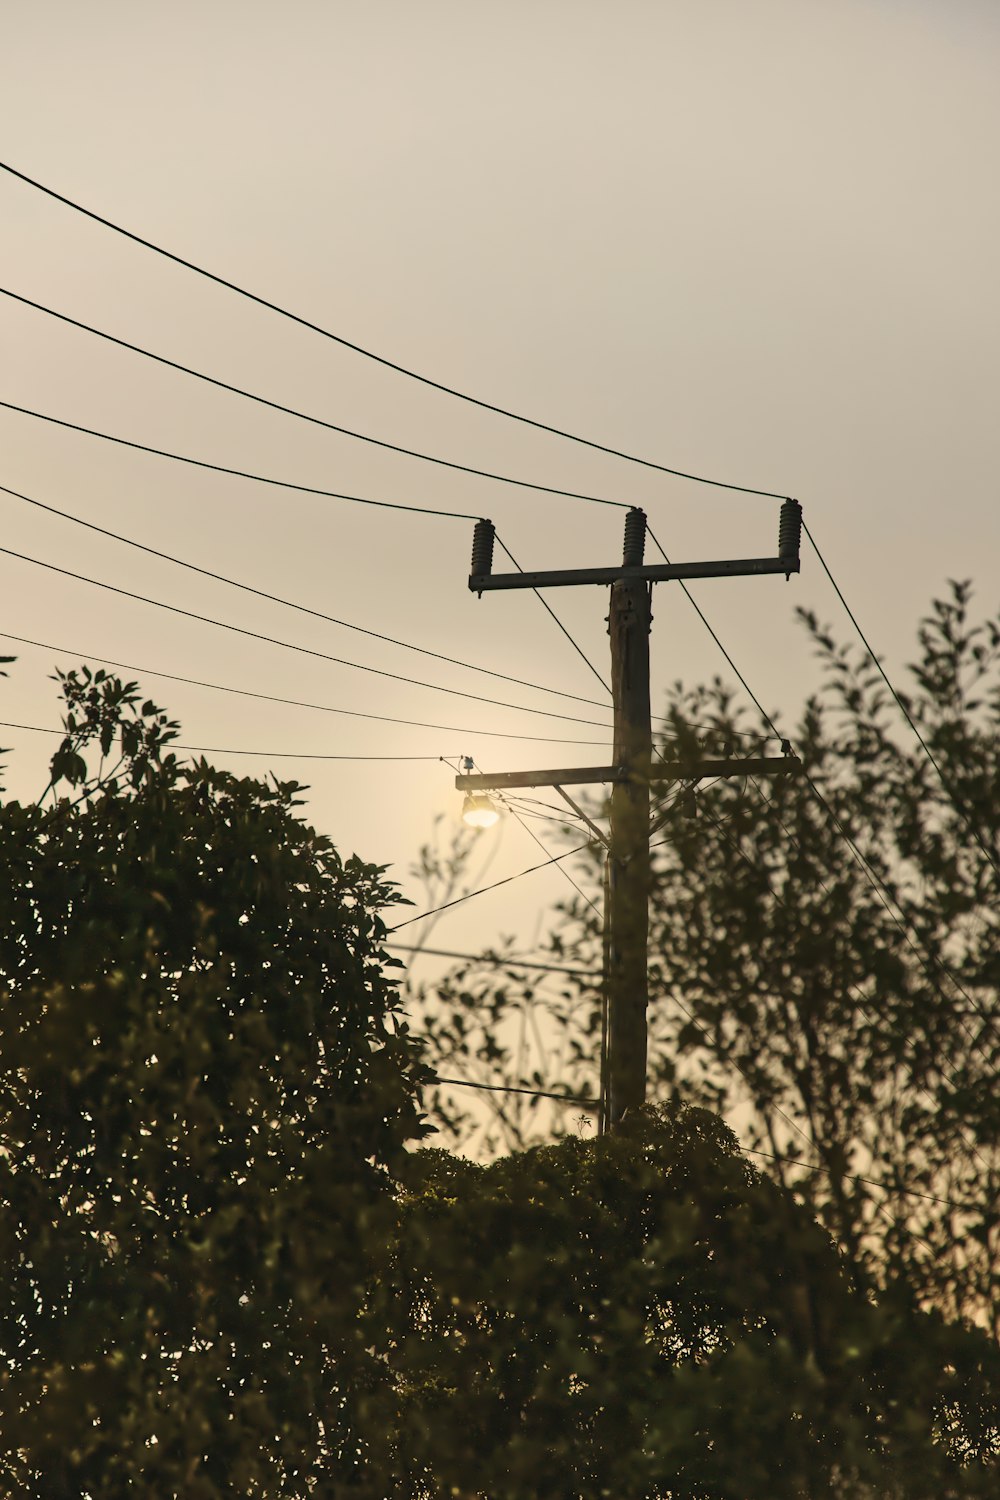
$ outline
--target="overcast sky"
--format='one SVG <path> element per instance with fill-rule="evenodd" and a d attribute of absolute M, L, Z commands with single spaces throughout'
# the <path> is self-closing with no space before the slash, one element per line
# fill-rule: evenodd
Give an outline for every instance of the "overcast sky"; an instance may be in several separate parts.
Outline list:
<path fill-rule="evenodd" d="M 673 467 L 798 497 L 821 548 L 888 667 L 902 682 L 918 616 L 948 577 L 974 577 L 983 607 L 997 608 L 1000 9 L 989 0 L 670 0 L 338 3 L 36 3 L 6 6 L 0 92 L 2 159 L 102 215 L 386 357 L 489 401 Z M 401 880 L 435 814 L 458 817 L 450 771 L 433 757 L 471 754 L 487 769 L 600 763 L 605 747 L 493 738 L 484 731 L 603 740 L 603 731 L 431 691 L 408 679 L 606 721 L 607 714 L 433 661 L 233 591 L 0 494 L 4 546 L 218 619 L 402 675 L 398 683 L 246 639 L 0 555 L 0 628 L 60 649 L 0 645 L 20 658 L 3 690 L 3 720 L 55 725 L 54 665 L 109 658 L 143 668 L 143 686 L 183 721 L 185 744 L 226 748 L 216 762 L 248 774 L 269 764 L 227 749 L 429 757 L 426 762 L 269 762 L 311 784 L 309 818 L 345 851 L 390 864 Z M 2 286 L 158 353 L 341 425 L 480 468 L 645 506 L 660 540 L 675 559 L 773 554 L 779 503 L 661 476 L 484 413 L 387 370 L 167 263 L 1 173 Z M 499 671 L 600 699 L 600 687 L 530 594 L 468 594 L 469 522 L 360 507 L 193 469 L 0 410 L 0 483 L 92 522 L 334 616 Z M 338 436 L 215 390 L 0 296 L 1 399 L 132 440 L 309 486 L 490 516 L 523 567 L 604 565 L 619 560 L 623 512 L 472 478 Z M 790 726 L 817 676 L 791 612 L 797 602 L 850 629 L 807 548 L 801 578 L 703 582 L 696 596 L 761 700 Z M 436 943 L 461 947 L 511 933 L 530 943 L 563 882 L 550 870 L 468 904 L 437 928 Z M 654 598 L 653 705 L 673 680 L 701 681 L 726 667 L 684 598 L 668 584 Z M 606 594 L 586 588 L 549 596 L 585 652 L 604 671 Z M 419 729 L 270 704 L 155 678 L 152 671 L 455 728 Z M 48 737 L 4 728 L 10 790 L 26 798 L 43 786 Z M 525 832 L 508 824 L 489 875 L 495 879 L 541 858 Z"/>

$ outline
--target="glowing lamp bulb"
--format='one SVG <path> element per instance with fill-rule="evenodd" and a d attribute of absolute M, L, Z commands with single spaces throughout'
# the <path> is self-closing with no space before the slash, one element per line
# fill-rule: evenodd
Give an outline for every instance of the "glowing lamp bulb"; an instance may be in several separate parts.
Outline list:
<path fill-rule="evenodd" d="M 462 811 L 463 820 L 468 826 L 479 829 L 485 829 L 494 826 L 499 819 L 500 813 L 485 793 L 468 793 L 465 798 Z"/>

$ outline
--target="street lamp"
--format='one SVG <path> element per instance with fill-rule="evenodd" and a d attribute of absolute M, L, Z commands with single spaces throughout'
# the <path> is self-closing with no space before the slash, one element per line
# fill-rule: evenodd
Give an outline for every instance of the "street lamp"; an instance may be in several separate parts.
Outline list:
<path fill-rule="evenodd" d="M 462 812 L 463 821 L 469 826 L 478 829 L 486 829 L 495 825 L 501 814 L 486 793 L 468 793 L 464 800 Z"/>

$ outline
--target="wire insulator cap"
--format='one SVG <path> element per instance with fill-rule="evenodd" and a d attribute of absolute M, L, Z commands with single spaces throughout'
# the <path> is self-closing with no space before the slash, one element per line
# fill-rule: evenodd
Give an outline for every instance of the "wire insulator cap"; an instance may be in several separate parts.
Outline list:
<path fill-rule="evenodd" d="M 623 558 L 623 566 L 632 567 L 642 566 L 643 561 L 647 519 L 644 510 L 637 508 L 630 508 L 625 521 Z"/>
<path fill-rule="evenodd" d="M 469 587 L 475 589 L 474 580 L 478 577 L 489 577 L 492 571 L 492 565 L 495 534 L 495 529 L 491 520 L 481 519 L 475 523 L 474 530 Z"/>
<path fill-rule="evenodd" d="M 786 498 L 782 504 L 779 523 L 778 557 L 789 564 L 785 575 L 787 580 L 793 572 L 799 572 L 799 558 L 802 523 L 802 511 L 799 502 L 791 498 Z"/>

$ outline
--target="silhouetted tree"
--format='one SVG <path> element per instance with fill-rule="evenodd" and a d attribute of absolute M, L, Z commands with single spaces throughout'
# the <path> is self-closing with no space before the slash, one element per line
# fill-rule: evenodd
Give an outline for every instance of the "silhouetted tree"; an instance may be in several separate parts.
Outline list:
<path fill-rule="evenodd" d="M 323 1475 L 324 1494 L 371 1493 L 358 1405 L 380 1378 L 357 1321 L 374 1245 L 383 1244 L 393 1220 L 392 1173 L 420 1123 L 414 1097 L 420 1070 L 386 966 L 379 909 L 395 897 L 380 868 L 342 857 L 295 814 L 297 784 L 238 779 L 201 762 L 183 768 L 167 750 L 176 727 L 131 685 L 86 669 L 63 676 L 67 727 L 40 805 L 0 805 L 0 1415 L 2 1492 L 9 1496 L 112 1497 L 306 1496 Z"/>

